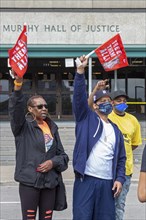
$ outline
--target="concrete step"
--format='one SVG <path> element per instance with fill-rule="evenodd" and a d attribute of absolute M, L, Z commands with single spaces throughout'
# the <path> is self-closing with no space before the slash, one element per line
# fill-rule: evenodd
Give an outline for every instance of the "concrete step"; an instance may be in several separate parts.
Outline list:
<path fill-rule="evenodd" d="M 10 127 L 10 123 L 8 122 L 1 122 L 0 125 L 0 154 L 1 166 L 5 166 L 14 165 L 15 163 L 15 143 L 13 135 Z M 58 124 L 60 137 L 66 153 L 68 154 L 70 161 L 70 163 L 72 163 L 73 145 L 74 147 L 75 138 L 74 123 L 70 123 L 64 122 L 66 123 L 60 123 Z"/>
<path fill-rule="evenodd" d="M 8 122 L 0 122 L 0 153 L 1 165 L 11 165 L 15 164 L 15 144 L 13 135 L 10 127 L 10 123 Z M 75 123 L 73 122 L 56 122 L 59 128 L 59 132 L 63 146 L 70 159 L 71 162 L 72 160 L 73 151 L 75 140 Z M 138 147 L 134 152 L 134 162 L 139 163 L 141 162 L 141 157 L 144 146 L 146 143 L 146 122 L 143 122 L 142 120 L 141 124 L 142 136 L 144 140 L 142 146 Z"/>

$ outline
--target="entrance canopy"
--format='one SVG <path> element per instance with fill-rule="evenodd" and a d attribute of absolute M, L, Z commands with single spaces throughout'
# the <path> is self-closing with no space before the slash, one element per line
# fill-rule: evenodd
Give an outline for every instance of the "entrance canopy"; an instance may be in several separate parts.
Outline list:
<path fill-rule="evenodd" d="M 64 58 L 71 57 L 75 57 L 80 56 L 84 54 L 86 55 L 87 54 L 96 48 L 100 46 L 101 45 L 28 45 L 28 55 L 31 59 L 31 57 L 35 58 L 42 57 L 61 57 L 59 58 L 66 57 Z M 146 46 L 144 45 L 124 45 L 126 51 L 127 57 L 146 57 Z M 0 58 L 4 58 L 8 57 L 8 50 L 14 46 L 15 45 L 0 45 Z M 96 57 L 96 54 L 93 54 L 92 57 Z"/>

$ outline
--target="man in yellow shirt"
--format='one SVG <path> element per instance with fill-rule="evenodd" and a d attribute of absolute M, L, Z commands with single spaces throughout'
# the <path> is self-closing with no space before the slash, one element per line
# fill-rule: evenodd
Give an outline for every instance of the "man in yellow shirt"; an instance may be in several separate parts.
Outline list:
<path fill-rule="evenodd" d="M 141 130 L 140 125 L 137 119 L 132 115 L 124 111 L 127 109 L 128 105 L 126 104 L 128 97 L 124 91 L 119 90 L 112 93 L 111 92 L 111 97 L 113 101 L 113 110 L 108 116 L 108 117 L 112 122 L 116 124 L 121 131 L 123 135 L 126 152 L 126 158 L 127 156 L 126 163 L 126 180 L 122 188 L 122 191 L 119 196 L 115 199 L 116 215 L 116 220 L 123 220 L 125 203 L 126 201 L 126 197 L 130 187 L 132 174 L 133 174 L 133 150 L 137 148 L 139 146 L 138 145 L 142 144 L 141 137 Z M 88 103 L 90 107 L 92 106 L 93 98 L 93 97 L 96 92 L 96 85 L 88 100 Z"/>
<path fill-rule="evenodd" d="M 115 91 L 111 93 L 111 97 L 113 101 L 113 110 L 111 114 L 109 114 L 108 118 L 118 126 L 122 133 L 123 134 L 125 147 L 127 160 L 126 161 L 126 180 L 123 186 L 122 191 L 118 197 L 117 197 L 115 202 L 116 208 L 116 220 L 123 220 L 125 203 L 127 194 L 128 193 L 131 181 L 131 177 L 133 173 L 133 150 L 135 150 L 138 146 L 138 145 L 142 144 L 141 137 L 141 132 L 140 125 L 136 117 L 124 111 L 127 109 L 128 105 L 126 104 L 128 97 L 125 92 L 124 92 L 120 90 L 119 91 Z"/>

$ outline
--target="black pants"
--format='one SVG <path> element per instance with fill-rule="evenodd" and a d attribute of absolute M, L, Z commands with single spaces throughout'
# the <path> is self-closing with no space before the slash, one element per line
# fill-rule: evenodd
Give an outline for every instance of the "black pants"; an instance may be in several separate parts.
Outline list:
<path fill-rule="evenodd" d="M 47 220 L 45 219 L 51 220 L 52 218 L 53 211 L 55 200 L 55 189 L 39 189 L 21 184 L 19 186 L 19 191 L 21 203 L 22 214 L 23 220 L 36 220 L 37 208 L 39 209 L 39 220 Z"/>

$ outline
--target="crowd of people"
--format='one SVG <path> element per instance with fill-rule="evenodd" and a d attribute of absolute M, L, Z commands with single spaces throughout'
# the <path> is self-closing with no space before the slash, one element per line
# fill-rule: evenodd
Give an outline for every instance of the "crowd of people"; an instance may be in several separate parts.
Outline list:
<path fill-rule="evenodd" d="M 138 146 L 142 144 L 141 135 L 141 130 L 139 122 L 133 115 L 126 112 L 128 95 L 123 91 L 119 90 L 111 93 L 108 90 L 107 80 L 98 81 L 95 87 L 89 97 L 87 95 L 85 80 L 85 70 L 88 64 L 88 58 L 82 55 L 79 59 L 81 64 L 77 66 L 74 81 L 73 106 L 73 112 L 76 126 L 75 131 L 75 135 L 76 139 L 73 154 L 73 167 L 75 178 L 73 188 L 73 220 L 124 220 L 124 210 L 133 172 L 133 152 Z M 60 211 L 67 208 L 67 203 L 65 186 L 63 182 L 62 174 L 68 167 L 69 158 L 65 151 L 60 138 L 57 125 L 49 116 L 49 111 L 46 100 L 41 95 L 35 95 L 29 98 L 25 107 L 25 98 L 23 92 L 23 78 L 18 77 L 13 71 L 15 78 L 13 91 L 9 99 L 9 112 L 12 131 L 15 139 L 16 151 L 16 165 L 14 178 L 19 184 L 19 193 L 21 204 L 22 216 L 22 220 L 35 219 L 38 211 L 39 220 L 52 219 L 54 209 Z M 140 202 L 146 202 L 146 145 L 143 153 L 137 193 Z M 25 111 L 26 106 L 27 108 L 27 114 Z"/>

